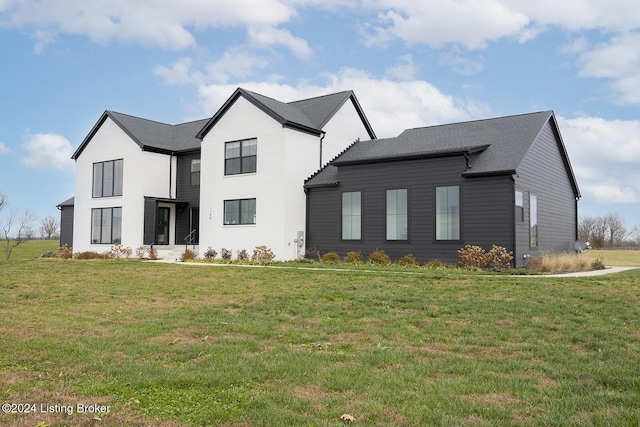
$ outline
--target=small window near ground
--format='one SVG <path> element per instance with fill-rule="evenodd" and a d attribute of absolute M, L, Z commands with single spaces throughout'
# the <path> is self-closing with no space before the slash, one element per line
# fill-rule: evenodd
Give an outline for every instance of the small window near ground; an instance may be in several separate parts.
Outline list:
<path fill-rule="evenodd" d="M 114 207 L 112 208 L 99 208 L 91 210 L 92 218 L 91 244 L 117 244 L 121 243 L 122 217 L 122 207 Z"/>

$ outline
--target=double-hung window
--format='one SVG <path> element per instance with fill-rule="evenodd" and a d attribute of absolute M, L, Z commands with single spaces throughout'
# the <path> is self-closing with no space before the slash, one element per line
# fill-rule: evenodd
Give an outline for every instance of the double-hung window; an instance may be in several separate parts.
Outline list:
<path fill-rule="evenodd" d="M 440 187 L 436 187 L 436 240 L 460 240 L 460 201 L 459 186 L 444 186 Z"/>
<path fill-rule="evenodd" d="M 122 207 L 111 207 L 109 208 L 97 208 L 91 210 L 92 219 L 91 234 L 91 244 L 117 244 L 121 243 L 122 219 Z"/>
<path fill-rule="evenodd" d="M 225 175 L 232 175 L 250 173 L 256 172 L 257 168 L 257 141 L 255 138 L 245 140 L 229 142 L 225 143 Z"/>
<path fill-rule="evenodd" d="M 393 189 L 386 191 L 386 240 L 408 240 L 408 189 Z"/>
<path fill-rule="evenodd" d="M 361 220 L 362 216 L 361 211 L 361 192 L 344 192 L 342 195 L 342 240 L 361 240 Z"/>
<path fill-rule="evenodd" d="M 200 159 L 192 159 L 191 161 L 190 178 L 190 182 L 191 186 L 199 186 L 200 184 L 200 179 L 201 163 Z"/>
<path fill-rule="evenodd" d="M 256 198 L 251 199 L 224 200 L 224 225 L 231 225 L 256 224 Z"/>
<path fill-rule="evenodd" d="M 122 196 L 123 182 L 123 159 L 102 162 L 93 163 L 93 190 L 92 194 L 94 198 L 118 196 Z"/>

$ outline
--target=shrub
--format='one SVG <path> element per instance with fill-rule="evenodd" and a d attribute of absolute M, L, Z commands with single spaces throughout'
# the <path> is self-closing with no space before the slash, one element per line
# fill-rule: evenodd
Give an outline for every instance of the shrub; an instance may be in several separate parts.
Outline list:
<path fill-rule="evenodd" d="M 194 251 L 190 249 L 186 249 L 181 255 L 180 259 L 183 262 L 191 261 L 197 258 L 197 253 Z"/>
<path fill-rule="evenodd" d="M 379 249 L 368 255 L 367 262 L 371 264 L 383 265 L 387 265 L 391 264 L 391 261 L 388 255 L 382 250 Z"/>
<path fill-rule="evenodd" d="M 511 268 L 511 262 L 513 259 L 513 252 L 507 252 L 506 248 L 494 244 L 491 249 L 486 255 L 489 266 L 495 271 L 503 271 L 507 270 Z"/>
<path fill-rule="evenodd" d="M 136 257 L 141 260 L 144 259 L 148 258 L 149 251 L 145 246 L 141 246 L 136 249 Z"/>
<path fill-rule="evenodd" d="M 217 251 L 209 246 L 203 255 L 205 259 L 212 260 L 210 259 L 215 259 L 218 253 Z"/>
<path fill-rule="evenodd" d="M 443 263 L 438 259 L 435 259 L 428 262 L 424 265 L 425 267 L 431 269 L 435 269 L 443 267 Z"/>
<path fill-rule="evenodd" d="M 591 268 L 594 270 L 601 270 L 605 269 L 605 263 L 604 258 L 600 257 L 598 257 L 592 261 L 591 264 Z"/>
<path fill-rule="evenodd" d="M 351 251 L 349 252 L 348 252 L 344 258 L 344 262 L 347 263 L 355 264 L 362 263 L 362 256 L 360 252 Z"/>
<path fill-rule="evenodd" d="M 246 250 L 244 249 L 240 250 L 237 250 L 236 254 L 236 258 L 239 260 L 248 260 L 249 258 L 249 256 Z"/>
<path fill-rule="evenodd" d="M 322 261 L 322 257 L 321 253 L 317 248 L 313 247 L 314 248 L 310 248 L 305 251 L 305 257 L 311 259 L 317 259 L 317 261 Z"/>
<path fill-rule="evenodd" d="M 408 254 L 404 256 L 404 257 L 397 261 L 398 265 L 405 266 L 417 266 L 420 264 L 417 258 L 412 254 Z"/>
<path fill-rule="evenodd" d="M 232 252 L 231 250 L 226 248 L 222 248 L 221 251 L 221 255 L 222 259 L 227 260 L 231 260 L 232 256 Z"/>
<path fill-rule="evenodd" d="M 149 260 L 158 260 L 158 257 L 156 249 L 152 246 L 149 249 Z"/>
<path fill-rule="evenodd" d="M 41 254 L 41 258 L 51 258 L 56 256 L 54 252 L 50 251 L 46 251 Z"/>
<path fill-rule="evenodd" d="M 543 263 L 541 258 L 529 258 L 526 263 L 527 270 L 528 269 L 538 272 L 543 272 Z"/>
<path fill-rule="evenodd" d="M 466 245 L 465 247 L 457 251 L 459 255 L 460 259 L 459 264 L 463 267 L 471 268 L 475 267 L 478 268 L 482 268 L 486 267 L 489 261 L 488 257 L 484 249 L 479 246 L 471 245 Z"/>
<path fill-rule="evenodd" d="M 335 252 L 331 251 L 326 253 L 322 256 L 322 261 L 325 262 L 332 263 L 336 263 L 340 261 L 340 256 Z"/>
<path fill-rule="evenodd" d="M 56 249 L 55 254 L 56 252 L 56 257 L 64 259 L 71 259 L 73 255 L 73 253 L 72 248 L 71 248 L 66 244 L 64 244 Z"/>
<path fill-rule="evenodd" d="M 84 252 L 74 253 L 74 258 L 79 260 L 100 259 L 104 259 L 106 258 L 106 254 L 93 251 L 85 251 Z"/>
<path fill-rule="evenodd" d="M 269 262 L 271 261 L 276 257 L 272 250 L 264 245 L 255 247 L 252 255 L 251 260 L 257 262 Z"/>
<path fill-rule="evenodd" d="M 133 252 L 131 248 L 125 247 L 120 244 L 114 244 L 107 253 L 106 258 L 118 259 L 125 258 L 130 258 Z"/>

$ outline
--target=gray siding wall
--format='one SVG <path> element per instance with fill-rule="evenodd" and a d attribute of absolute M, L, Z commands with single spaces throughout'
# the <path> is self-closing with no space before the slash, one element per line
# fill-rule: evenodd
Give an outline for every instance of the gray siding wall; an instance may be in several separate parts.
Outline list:
<path fill-rule="evenodd" d="M 321 252 L 336 251 L 343 257 L 348 251 L 360 251 L 364 257 L 378 248 L 382 249 L 394 260 L 412 252 L 422 262 L 437 259 L 455 265 L 459 259 L 456 251 L 468 243 L 480 245 L 489 249 L 494 242 L 513 250 L 513 183 L 511 177 L 475 178 L 466 179 L 461 176 L 467 164 L 462 156 L 454 157 L 409 160 L 361 165 L 344 165 L 339 167 L 339 185 L 334 187 L 312 188 L 308 190 L 308 204 L 307 249 Z M 449 242 L 435 241 L 435 187 L 459 184 L 461 201 L 461 240 Z M 386 189 L 407 188 L 409 199 L 409 241 L 385 241 Z M 342 192 L 362 191 L 362 241 L 342 241 L 341 236 L 341 204 Z"/>
<path fill-rule="evenodd" d="M 561 155 L 558 143 L 558 138 L 550 123 L 546 124 L 518 168 L 518 172 L 515 184 L 517 190 L 524 192 L 524 222 L 516 221 L 516 251 L 518 255 L 516 261 L 518 266 L 524 266 L 526 262 L 523 255 L 539 256 L 545 251 L 572 251 L 574 242 L 577 238 L 577 220 L 576 195 L 572 187 L 569 174 Z M 530 212 L 529 193 L 536 193 L 538 202 L 538 212 L 539 246 L 537 250 L 529 247 L 530 235 L 529 218 Z"/>
<path fill-rule="evenodd" d="M 181 201 L 189 202 L 187 206 L 178 208 L 176 214 L 176 244 L 184 244 L 184 238 L 190 233 L 190 215 L 191 209 L 199 207 L 200 195 L 200 185 L 194 186 L 191 185 L 191 163 L 192 159 L 200 159 L 200 152 L 178 156 L 177 161 L 176 198 Z M 200 224 L 194 224 L 194 228 L 198 228 Z"/>
<path fill-rule="evenodd" d="M 66 244 L 69 248 L 73 246 L 73 228 L 74 206 L 66 206 L 60 208 L 60 244 L 61 246 Z"/>

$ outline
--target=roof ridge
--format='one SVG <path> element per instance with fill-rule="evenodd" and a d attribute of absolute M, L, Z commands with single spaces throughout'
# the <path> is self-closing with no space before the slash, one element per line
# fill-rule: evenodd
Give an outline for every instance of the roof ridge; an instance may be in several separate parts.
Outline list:
<path fill-rule="evenodd" d="M 345 90 L 343 91 L 335 92 L 322 95 L 315 96 L 298 100 L 288 102 L 285 104 L 291 104 L 305 101 L 309 101 L 326 97 L 349 93 L 349 94 L 353 94 L 355 92 L 352 90 Z"/>
<path fill-rule="evenodd" d="M 471 120 L 449 123 L 445 123 L 408 128 L 403 131 L 400 135 L 401 135 L 407 131 L 448 126 L 451 126 L 492 121 L 513 118 L 524 116 L 529 116 L 544 113 L 552 114 L 554 110 L 541 110 L 541 111 L 508 115 L 507 116 L 491 117 L 484 118 L 480 119 Z M 385 138 L 388 139 L 393 139 L 391 138 Z"/>

